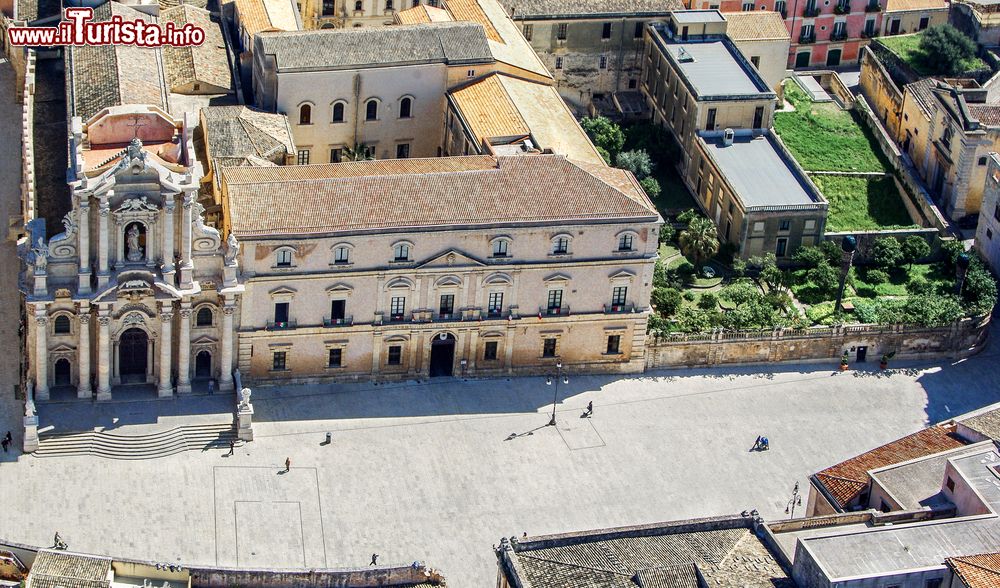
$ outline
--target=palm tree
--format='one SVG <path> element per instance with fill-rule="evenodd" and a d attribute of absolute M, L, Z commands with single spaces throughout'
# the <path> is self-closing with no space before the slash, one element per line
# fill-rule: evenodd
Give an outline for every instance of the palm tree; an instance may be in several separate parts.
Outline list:
<path fill-rule="evenodd" d="M 364 145 L 359 143 L 354 145 L 353 147 L 344 147 L 341 157 L 343 162 L 354 161 L 375 160 L 373 150 Z"/>
<path fill-rule="evenodd" d="M 692 219 L 687 228 L 680 233 L 678 240 L 683 254 L 694 262 L 696 267 L 700 267 L 703 262 L 709 259 L 718 252 L 720 245 L 716 226 L 711 219 L 699 216 Z"/>

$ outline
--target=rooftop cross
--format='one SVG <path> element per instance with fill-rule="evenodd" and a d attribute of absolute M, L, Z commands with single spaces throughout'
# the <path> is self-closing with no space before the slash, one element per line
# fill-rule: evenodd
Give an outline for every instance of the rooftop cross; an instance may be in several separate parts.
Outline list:
<path fill-rule="evenodd" d="M 132 127 L 134 130 L 134 134 L 133 138 L 138 138 L 138 129 L 148 125 L 139 122 L 141 119 L 139 115 L 134 115 L 132 118 L 133 122 L 130 124 L 127 123 L 126 126 Z"/>

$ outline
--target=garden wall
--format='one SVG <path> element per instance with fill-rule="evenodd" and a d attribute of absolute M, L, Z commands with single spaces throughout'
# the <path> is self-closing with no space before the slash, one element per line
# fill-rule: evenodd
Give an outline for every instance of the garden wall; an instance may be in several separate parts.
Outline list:
<path fill-rule="evenodd" d="M 950 325 L 935 328 L 901 325 L 856 325 L 822 326 L 809 328 L 727 332 L 719 330 L 713 332 L 692 334 L 673 334 L 653 339 L 647 346 L 646 369 L 788 362 L 828 361 L 834 366 L 845 351 L 851 352 L 862 346 L 866 347 L 868 361 L 877 363 L 882 354 L 895 352 L 895 359 L 924 359 L 946 357 L 964 357 L 977 352 L 986 339 L 989 316 L 977 319 L 962 319 Z M 856 359 L 852 352 L 851 361 Z"/>

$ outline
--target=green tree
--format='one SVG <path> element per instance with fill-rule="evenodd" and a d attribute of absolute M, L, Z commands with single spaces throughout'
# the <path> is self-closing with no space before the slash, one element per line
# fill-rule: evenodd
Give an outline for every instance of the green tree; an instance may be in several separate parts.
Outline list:
<path fill-rule="evenodd" d="M 700 216 L 699 210 L 693 208 L 684 211 L 680 213 L 677 217 L 677 222 L 687 225 L 690 224 L 693 219 Z"/>
<path fill-rule="evenodd" d="M 832 241 L 824 241 L 819 244 L 819 249 L 823 252 L 826 257 L 828 262 L 835 268 L 839 268 L 842 262 L 843 252 L 839 243 Z"/>
<path fill-rule="evenodd" d="M 756 256 L 752 257 L 748 260 L 748 264 L 759 269 L 758 275 L 768 288 L 769 291 L 777 291 L 783 289 L 787 282 L 786 274 L 778 267 L 775 255 L 772 252 L 762 256 Z"/>
<path fill-rule="evenodd" d="M 679 243 L 682 253 L 698 267 L 718 252 L 720 244 L 716 227 L 712 220 L 704 217 L 695 217 L 679 235 Z"/>
<path fill-rule="evenodd" d="M 660 227 L 659 232 L 659 237 L 658 239 L 660 244 L 666 243 L 672 241 L 676 233 L 676 232 L 672 224 L 668 220 Z"/>
<path fill-rule="evenodd" d="M 910 235 L 902 242 L 902 248 L 903 260 L 907 262 L 911 268 L 914 262 L 930 255 L 930 247 L 926 240 L 916 235 Z"/>
<path fill-rule="evenodd" d="M 655 178 L 650 176 L 644 178 L 639 181 L 640 185 L 649 197 L 654 200 L 660 196 L 661 192 L 661 187 L 659 183 Z"/>
<path fill-rule="evenodd" d="M 873 262 L 878 266 L 888 271 L 897 268 L 903 260 L 904 256 L 902 248 L 898 240 L 892 237 L 885 237 L 875 240 L 870 255 Z"/>
<path fill-rule="evenodd" d="M 653 163 L 648 153 L 643 150 L 620 151 L 615 158 L 615 167 L 632 172 L 639 181 L 646 178 L 652 173 Z"/>
<path fill-rule="evenodd" d="M 605 117 L 600 116 L 598 117 L 589 117 L 585 118 L 580 121 L 581 126 L 596 146 L 600 149 L 604 149 L 612 160 L 621 151 L 624 145 L 625 139 L 624 133 L 620 127 Z"/>
<path fill-rule="evenodd" d="M 343 150 L 341 155 L 342 161 L 357 161 L 374 160 L 374 149 L 368 147 L 360 143 L 355 145 L 352 147 L 345 147 Z"/>
<path fill-rule="evenodd" d="M 656 287 L 651 294 L 651 301 L 659 313 L 664 316 L 671 316 L 675 314 L 682 304 L 682 295 L 677 289 L 666 287 Z"/>
<path fill-rule="evenodd" d="M 808 268 L 816 268 L 822 264 L 826 265 L 827 257 L 819 247 L 809 246 L 804 247 L 799 247 L 793 257 L 794 262 L 800 264 Z"/>
<path fill-rule="evenodd" d="M 978 258 L 973 257 L 967 272 L 962 291 L 962 297 L 966 304 L 969 314 L 984 314 L 990 312 L 997 303 L 997 287 L 996 282 L 992 275 Z"/>
<path fill-rule="evenodd" d="M 711 292 L 705 292 L 701 297 L 698 302 L 699 309 L 707 310 L 715 310 L 718 306 L 718 296 Z"/>
<path fill-rule="evenodd" d="M 975 55 L 977 45 L 970 38 L 950 24 L 941 24 L 929 28 L 923 32 L 920 42 L 920 48 L 924 65 L 931 69 L 934 73 L 952 75 L 960 73 L 964 70 L 964 62 Z"/>
<path fill-rule="evenodd" d="M 825 294 L 834 294 L 839 284 L 839 272 L 827 263 L 822 263 L 807 272 L 808 278 L 819 290 Z"/>

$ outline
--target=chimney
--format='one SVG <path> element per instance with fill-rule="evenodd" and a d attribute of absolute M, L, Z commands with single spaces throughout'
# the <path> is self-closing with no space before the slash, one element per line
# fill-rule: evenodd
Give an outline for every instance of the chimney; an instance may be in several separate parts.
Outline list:
<path fill-rule="evenodd" d="M 730 128 L 725 128 L 723 134 L 723 146 L 731 146 L 733 143 L 735 135 L 734 131 Z"/>

